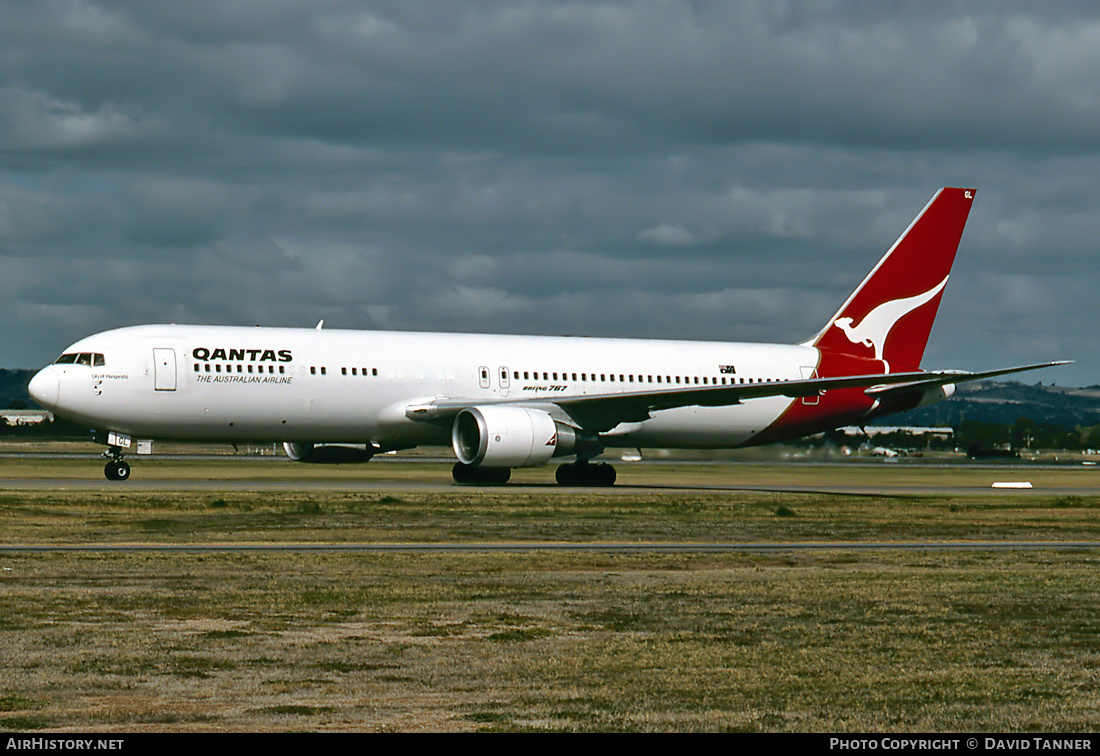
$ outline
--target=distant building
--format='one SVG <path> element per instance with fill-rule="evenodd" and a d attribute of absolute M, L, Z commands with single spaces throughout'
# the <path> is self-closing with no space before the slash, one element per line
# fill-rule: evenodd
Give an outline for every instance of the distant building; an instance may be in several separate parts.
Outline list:
<path fill-rule="evenodd" d="M 864 427 L 852 426 L 846 426 L 838 429 L 843 435 L 857 437 L 871 437 L 884 434 L 901 433 L 916 436 L 932 436 L 946 438 L 951 438 L 954 434 L 954 429 L 950 427 L 900 426 L 873 426 L 869 425 Z"/>
<path fill-rule="evenodd" d="M 0 416 L 8 426 L 27 426 L 40 424 L 53 421 L 53 416 L 50 412 L 43 410 L 0 409 Z"/>

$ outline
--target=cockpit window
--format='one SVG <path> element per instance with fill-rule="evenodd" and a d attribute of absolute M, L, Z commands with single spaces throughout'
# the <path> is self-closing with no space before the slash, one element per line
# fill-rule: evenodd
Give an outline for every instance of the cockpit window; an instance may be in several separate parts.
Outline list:
<path fill-rule="evenodd" d="M 55 364 L 77 364 L 98 367 L 105 366 L 105 359 L 103 353 L 67 353 L 62 355 L 56 360 Z"/>

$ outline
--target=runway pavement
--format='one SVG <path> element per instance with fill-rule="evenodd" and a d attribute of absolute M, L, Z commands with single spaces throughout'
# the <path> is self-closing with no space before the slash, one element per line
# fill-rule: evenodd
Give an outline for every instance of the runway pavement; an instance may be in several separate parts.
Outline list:
<path fill-rule="evenodd" d="M 1063 496 L 1100 496 L 1100 479 L 1097 485 L 1041 486 L 1025 489 L 994 489 L 988 486 L 924 485 L 874 483 L 865 485 L 778 485 L 696 484 L 620 484 L 610 488 L 584 488 L 559 486 L 552 483 L 511 483 L 504 486 L 460 486 L 450 481 L 449 476 L 440 475 L 422 480 L 346 479 L 327 480 L 315 478 L 284 479 L 161 478 L 142 480 L 135 477 L 126 482 L 62 477 L 13 478 L 0 480 L 0 490 L 173 491 L 222 491 L 404 493 L 441 493 L 476 490 L 538 493 L 542 495 L 569 495 L 583 490 L 608 495 L 636 495 L 640 493 L 681 492 L 740 492 L 874 496 L 1031 496 L 1040 495 Z"/>
<path fill-rule="evenodd" d="M 106 480 L 96 466 L 72 460 L 50 459 L 50 470 L 42 473 L 40 464 L 33 475 L 21 475 L 18 469 L 0 470 L 0 490 L 174 491 L 224 491 L 404 493 L 438 493 L 479 490 L 566 496 L 582 490 L 605 495 L 658 494 L 662 492 L 742 492 L 871 496 L 1100 496 L 1100 470 L 1070 466 L 1004 465 L 985 467 L 954 465 L 899 468 L 880 465 L 795 465 L 788 475 L 775 473 L 783 467 L 738 463 L 705 463 L 706 474 L 691 475 L 692 463 L 626 463 L 615 465 L 620 473 L 619 482 L 611 488 L 562 487 L 553 482 L 551 468 L 517 472 L 505 486 L 461 486 L 453 482 L 445 459 L 403 460 L 403 472 L 386 463 L 340 467 L 271 465 L 269 460 L 219 460 L 207 468 L 178 468 L 134 463 L 132 478 L 122 482 Z M 995 488 L 997 481 L 1031 484 L 1025 488 Z M 191 463 L 206 459 L 186 458 Z M 72 473 L 80 465 L 78 476 Z"/>

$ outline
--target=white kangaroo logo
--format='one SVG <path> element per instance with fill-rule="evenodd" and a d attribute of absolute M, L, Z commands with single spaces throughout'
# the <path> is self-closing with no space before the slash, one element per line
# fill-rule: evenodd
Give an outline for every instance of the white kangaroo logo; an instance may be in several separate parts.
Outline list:
<path fill-rule="evenodd" d="M 852 317 L 843 317 L 835 320 L 834 324 L 843 331 L 848 339 L 854 344 L 860 344 L 874 349 L 875 357 L 885 365 L 886 372 L 890 372 L 889 363 L 882 357 L 885 343 L 891 331 L 900 319 L 934 298 L 946 285 L 948 276 L 942 282 L 928 291 L 911 297 L 889 301 L 875 307 L 854 327 Z"/>

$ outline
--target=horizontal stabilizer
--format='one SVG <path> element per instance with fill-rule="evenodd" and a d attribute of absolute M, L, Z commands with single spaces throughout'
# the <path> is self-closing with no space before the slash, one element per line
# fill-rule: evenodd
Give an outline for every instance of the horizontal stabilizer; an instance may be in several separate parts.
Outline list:
<path fill-rule="evenodd" d="M 944 385 L 985 380 L 1005 375 L 1063 365 L 1072 363 L 1072 361 L 1056 361 L 981 372 L 951 371 L 936 371 L 924 373 L 922 380 L 905 383 L 876 386 L 867 389 L 865 393 L 871 396 L 876 396 L 890 392 L 915 388 L 925 388 L 937 385 Z"/>

